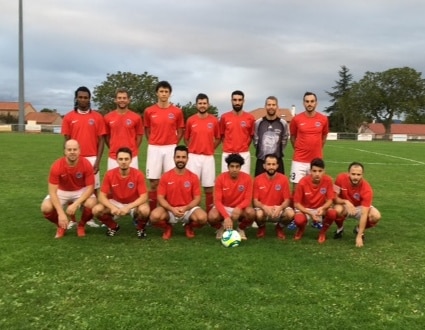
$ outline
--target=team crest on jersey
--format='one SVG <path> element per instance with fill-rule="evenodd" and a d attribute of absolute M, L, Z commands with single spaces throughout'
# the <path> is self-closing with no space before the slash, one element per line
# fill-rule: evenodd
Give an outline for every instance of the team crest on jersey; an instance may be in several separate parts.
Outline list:
<path fill-rule="evenodd" d="M 84 176 L 83 175 L 81 172 L 77 172 L 76 174 L 76 178 L 79 179 L 80 179 Z"/>
<path fill-rule="evenodd" d="M 132 122 L 132 120 L 130 119 L 126 119 L 126 124 L 127 126 L 131 126 Z"/>
<path fill-rule="evenodd" d="M 184 183 L 184 187 L 187 188 L 189 188 L 191 185 L 189 181 L 185 181 Z"/>
<path fill-rule="evenodd" d="M 320 192 L 322 195 L 326 194 L 327 190 L 326 188 L 322 188 L 321 187 Z"/>
<path fill-rule="evenodd" d="M 316 127 L 320 127 L 321 126 L 321 122 L 316 122 L 315 125 Z"/>
<path fill-rule="evenodd" d="M 134 182 L 129 182 L 127 186 L 129 187 L 127 188 L 133 189 L 135 186 Z"/>
<path fill-rule="evenodd" d="M 207 126 L 208 129 L 212 129 L 213 127 L 213 123 L 208 123 Z"/>
<path fill-rule="evenodd" d="M 247 123 L 245 121 L 241 121 L 240 125 L 242 126 L 240 127 L 247 127 Z"/>
<path fill-rule="evenodd" d="M 95 123 L 94 119 L 89 119 L 88 124 L 91 126 L 93 126 Z"/>
<path fill-rule="evenodd" d="M 238 187 L 238 191 L 243 192 L 245 190 L 245 186 L 243 185 L 239 185 Z"/>
<path fill-rule="evenodd" d="M 359 201 L 360 201 L 360 194 L 359 193 L 355 193 L 353 196 L 353 198 Z"/>
<path fill-rule="evenodd" d="M 276 184 L 275 186 L 275 190 L 278 191 L 280 191 L 282 188 L 280 184 Z"/>
<path fill-rule="evenodd" d="M 173 113 L 169 113 L 168 116 L 169 119 L 175 119 L 175 115 Z"/>

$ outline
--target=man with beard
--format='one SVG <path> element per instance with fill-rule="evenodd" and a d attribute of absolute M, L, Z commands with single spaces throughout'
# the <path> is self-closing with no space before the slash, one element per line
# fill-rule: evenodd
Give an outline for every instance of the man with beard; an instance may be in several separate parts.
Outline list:
<path fill-rule="evenodd" d="M 325 165 L 323 159 L 316 158 L 311 161 L 310 168 L 310 174 L 302 178 L 298 184 L 293 197 L 295 212 L 294 221 L 298 229 L 294 237 L 295 240 L 300 240 L 304 233 L 307 223 L 310 219 L 315 223 L 323 223 L 319 233 L 318 242 L 323 244 L 326 240 L 326 231 L 336 218 L 336 211 L 331 208 L 335 194 L 333 188 L 333 182 L 331 177 L 325 174 Z"/>
<path fill-rule="evenodd" d="M 81 219 L 77 227 L 77 235 L 80 237 L 85 236 L 85 226 L 86 222 L 92 219 L 92 209 L 96 202 L 96 198 L 94 194 L 94 177 L 93 168 L 90 162 L 85 158 L 80 155 L 80 147 L 78 141 L 71 139 L 65 142 L 64 151 L 64 157 L 55 161 L 51 167 L 48 180 L 48 194 L 41 204 L 41 211 L 45 218 L 56 225 L 57 229 L 55 238 L 60 238 L 64 236 L 68 227 L 69 221 L 68 216 L 75 216 L 76 211 L 83 205 L 83 209 Z M 66 210 L 63 209 L 66 205 Z"/>
<path fill-rule="evenodd" d="M 120 228 L 114 219 L 127 215 L 131 215 L 136 226 L 136 233 L 138 238 L 142 239 L 146 237 L 145 228 L 148 218 L 150 209 L 148 203 L 147 190 L 144 176 L 142 172 L 131 166 L 132 160 L 132 152 L 130 148 L 124 147 L 120 147 L 116 152 L 117 167 L 107 171 L 103 180 L 99 195 L 99 202 L 93 209 L 93 214 L 104 224 L 108 227 L 106 235 L 111 237 L 115 236 Z"/>
<path fill-rule="evenodd" d="M 257 238 L 264 238 L 266 231 L 266 222 L 271 222 L 275 223 L 275 229 L 278 239 L 285 239 L 283 228 L 293 220 L 294 212 L 290 206 L 291 202 L 291 195 L 289 181 L 285 175 L 278 172 L 279 164 L 277 155 L 271 154 L 267 154 L 264 158 L 263 165 L 265 172 L 255 177 L 254 181 L 253 196 L 253 202 L 256 213 L 256 220 L 258 227 L 257 234 Z"/>
<path fill-rule="evenodd" d="M 279 108 L 278 103 L 278 99 L 274 96 L 269 96 L 265 102 L 266 116 L 263 117 L 256 120 L 255 125 L 254 144 L 256 148 L 256 156 L 257 158 L 255 170 L 255 176 L 257 176 L 266 170 L 264 166 L 265 155 L 269 154 L 273 154 L 277 155 L 278 165 L 277 171 L 283 174 L 285 173 L 284 168 L 283 155 L 284 157 L 284 150 L 287 144 L 289 135 L 288 123 L 282 118 L 278 117 L 277 112 Z"/>
<path fill-rule="evenodd" d="M 220 141 L 220 133 L 218 119 L 213 115 L 208 113 L 209 103 L 208 95 L 200 93 L 196 98 L 196 106 L 198 113 L 188 118 L 184 135 L 184 139 L 189 151 L 189 156 L 187 168 L 198 176 L 201 181 L 201 185 L 204 187 L 206 211 L 209 212 L 213 204 L 213 189 L 215 177 L 215 165 L 214 152 Z"/>
<path fill-rule="evenodd" d="M 241 171 L 244 161 L 243 157 L 238 154 L 230 154 L 225 159 L 229 170 L 220 174 L 216 180 L 214 190 L 215 197 L 214 202 L 214 206 L 208 214 L 208 221 L 212 227 L 217 228 L 216 239 L 221 239 L 224 231 L 225 230 L 233 229 L 234 223 L 237 223 L 237 228 L 242 240 L 247 240 L 245 229 L 251 225 L 255 219 L 255 211 L 252 207 L 253 181 L 250 175 Z"/>
<path fill-rule="evenodd" d="M 106 114 L 104 118 L 107 132 L 105 141 L 109 149 L 108 165 L 107 166 L 108 170 L 118 167 L 117 159 L 117 150 L 122 147 L 129 147 L 132 153 L 132 161 L 130 166 L 139 169 L 138 160 L 139 147 L 141 143 L 144 132 L 141 116 L 130 110 L 128 107 L 130 103 L 130 97 L 128 91 L 124 88 L 117 88 L 115 95 L 115 103 L 118 107 L 114 110 Z"/>
<path fill-rule="evenodd" d="M 181 109 L 173 105 L 170 101 L 172 91 L 172 87 L 170 83 L 166 81 L 161 81 L 156 85 L 155 90 L 157 97 L 157 103 L 145 109 L 144 114 L 144 122 L 146 134 L 148 141 L 146 164 L 146 175 L 150 182 L 149 201 L 151 209 L 155 208 L 157 204 L 157 190 L 160 177 L 162 173 L 171 170 L 174 166 L 173 155 L 174 149 L 183 136 L 184 124 L 184 117 Z"/>
<path fill-rule="evenodd" d="M 162 239 L 169 240 L 172 236 L 173 225 L 179 222 L 184 223 L 186 237 L 191 238 L 195 237 L 194 228 L 199 228 L 206 224 L 207 220 L 207 213 L 199 206 L 201 199 L 201 191 L 199 178 L 185 167 L 188 161 L 188 151 L 187 147 L 183 145 L 175 146 L 174 153 L 174 158 L 175 168 L 168 171 L 163 174 L 159 182 L 158 191 L 158 202 L 159 206 L 152 211 L 150 215 L 150 220 L 153 226 L 163 229 Z"/>
<path fill-rule="evenodd" d="M 356 219 L 360 221 L 353 231 L 356 236 L 356 247 L 362 247 L 364 243 L 364 235 L 365 229 L 376 226 L 382 216 L 376 208 L 372 206 L 373 191 L 369 183 L 363 178 L 364 166 L 358 162 L 352 162 L 348 168 L 348 173 L 342 173 L 338 175 L 335 181 L 335 185 L 336 195 L 334 208 L 337 213 L 337 217 L 335 221 L 337 225 L 337 230 L 334 235 L 335 240 L 341 238 L 343 234 L 343 226 L 344 220 L 348 217 Z"/>
<path fill-rule="evenodd" d="M 75 139 L 79 142 L 81 150 L 81 156 L 85 157 L 88 161 L 92 164 L 95 176 L 95 183 L 94 188 L 96 193 L 100 185 L 100 164 L 104 148 L 104 138 L 106 131 L 103 116 L 96 111 L 91 109 L 91 92 L 87 87 L 81 86 L 75 91 L 74 100 L 74 109 L 69 112 L 64 116 L 62 124 L 61 132 L 64 136 L 65 140 Z M 86 223 L 91 227 L 100 227 L 93 219 Z M 76 223 L 74 218 L 74 221 L 70 221 L 68 229 L 72 228 Z"/>
<path fill-rule="evenodd" d="M 222 162 L 221 171 L 224 172 L 228 170 L 228 168 L 225 160 L 228 155 L 235 153 L 239 154 L 244 159 L 244 163 L 242 167 L 242 171 L 250 175 L 250 153 L 249 149 L 254 134 L 255 120 L 253 115 L 242 110 L 244 102 L 244 92 L 237 90 L 231 93 L 231 101 L 233 110 L 222 115 L 220 119 L 220 131 L 223 144 Z"/>

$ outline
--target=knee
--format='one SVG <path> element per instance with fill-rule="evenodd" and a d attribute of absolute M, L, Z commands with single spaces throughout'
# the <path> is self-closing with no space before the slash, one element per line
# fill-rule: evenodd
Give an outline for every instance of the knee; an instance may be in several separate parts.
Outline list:
<path fill-rule="evenodd" d="M 294 217 L 294 219 L 296 226 L 302 227 L 306 225 L 307 223 L 307 218 L 305 214 L 301 213 L 296 213 Z"/>
<path fill-rule="evenodd" d="M 327 211 L 325 216 L 328 220 L 335 221 L 335 220 L 337 217 L 337 213 L 335 209 L 329 208 Z"/>

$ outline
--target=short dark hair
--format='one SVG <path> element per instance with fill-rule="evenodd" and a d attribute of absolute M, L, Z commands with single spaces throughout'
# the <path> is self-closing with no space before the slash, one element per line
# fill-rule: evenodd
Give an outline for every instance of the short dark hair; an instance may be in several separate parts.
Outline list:
<path fill-rule="evenodd" d="M 203 93 L 199 93 L 196 97 L 196 101 L 197 103 L 199 99 L 200 100 L 206 99 L 208 103 L 209 101 L 209 99 L 207 95 Z"/>
<path fill-rule="evenodd" d="M 177 151 L 185 151 L 188 155 L 188 150 L 187 146 L 183 145 L 177 145 L 174 150 L 174 156 L 176 155 Z"/>
<path fill-rule="evenodd" d="M 325 164 L 323 160 L 324 159 L 319 158 L 315 158 L 311 161 L 310 165 L 310 169 L 314 168 L 312 167 L 315 166 L 323 169 L 325 168 Z"/>
<path fill-rule="evenodd" d="M 267 158 L 272 158 L 276 159 L 277 162 L 279 159 L 277 155 L 273 153 L 269 153 L 271 154 L 267 154 L 265 155 L 263 163 L 265 163 Z"/>
<path fill-rule="evenodd" d="M 86 92 L 90 95 L 88 96 L 91 97 L 91 93 L 89 89 L 88 88 L 84 86 L 80 86 L 80 88 L 79 86 L 75 92 L 75 98 L 77 98 L 78 94 L 78 92 Z"/>
<path fill-rule="evenodd" d="M 119 93 L 123 93 L 127 94 L 127 97 L 130 97 L 129 91 L 125 88 L 124 87 L 120 87 L 116 89 L 115 92 L 115 98 Z"/>
<path fill-rule="evenodd" d="M 130 148 L 126 147 L 121 147 L 117 150 L 116 155 L 118 155 L 118 153 L 122 152 L 127 153 L 131 156 L 129 157 L 132 158 L 132 152 Z"/>
<path fill-rule="evenodd" d="M 356 167 L 361 167 L 362 169 L 362 171 L 364 171 L 364 167 L 362 163 L 354 161 L 355 162 L 350 163 L 348 167 L 348 171 L 350 171 L 353 166 Z"/>
<path fill-rule="evenodd" d="M 226 162 L 228 166 L 232 163 L 237 163 L 241 166 L 243 166 L 245 163 L 244 159 L 240 154 L 234 153 L 233 154 L 229 154 L 225 159 L 225 163 Z"/>
<path fill-rule="evenodd" d="M 161 81 L 159 82 L 158 82 L 155 88 L 155 92 L 159 92 L 158 91 L 160 88 L 169 89 L 170 93 L 172 92 L 172 88 L 171 84 L 167 81 Z"/>
<path fill-rule="evenodd" d="M 306 96 L 310 96 L 310 95 L 314 96 L 314 97 L 317 102 L 317 97 L 315 93 L 307 91 L 307 93 L 306 91 L 303 97 L 303 102 Z"/>
<path fill-rule="evenodd" d="M 245 96 L 243 92 L 239 90 L 236 90 L 232 92 L 231 96 L 233 97 L 234 95 L 238 95 L 242 96 L 243 99 L 244 97 Z"/>

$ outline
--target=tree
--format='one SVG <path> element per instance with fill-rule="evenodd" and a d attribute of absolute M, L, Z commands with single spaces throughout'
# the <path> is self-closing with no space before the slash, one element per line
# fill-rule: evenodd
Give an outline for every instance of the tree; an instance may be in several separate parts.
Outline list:
<path fill-rule="evenodd" d="M 425 81 L 421 77 L 421 73 L 407 67 L 395 68 L 382 72 L 375 73 L 367 71 L 365 75 L 358 83 L 354 83 L 349 93 L 350 104 L 356 109 L 360 109 L 367 118 L 375 119 L 379 122 L 383 123 L 387 134 L 390 134 L 391 125 L 395 117 L 406 117 L 413 118 L 422 112 L 425 107 Z"/>
<path fill-rule="evenodd" d="M 40 112 L 55 113 L 57 112 L 57 109 L 54 109 L 44 108 L 40 110 Z"/>
<path fill-rule="evenodd" d="M 190 102 L 185 105 L 181 106 L 178 104 L 176 105 L 182 109 L 184 116 L 184 118 L 185 122 L 186 122 L 188 118 L 194 114 L 198 113 L 197 112 L 196 104 L 194 104 L 191 102 Z M 208 109 L 208 112 L 213 115 L 217 117 L 218 115 L 218 110 L 216 106 L 210 105 Z"/>
<path fill-rule="evenodd" d="M 97 105 L 100 112 L 105 113 L 112 111 L 116 108 L 114 101 L 116 89 L 124 87 L 128 90 L 131 100 L 130 108 L 136 112 L 142 114 L 146 107 L 156 103 L 157 99 L 155 91 L 155 87 L 158 82 L 158 78 L 145 72 L 142 74 L 135 74 L 128 72 L 123 72 L 119 71 L 114 74 L 107 74 L 106 80 L 94 88 L 93 93 L 93 100 Z"/>
<path fill-rule="evenodd" d="M 333 91 L 331 92 L 325 91 L 331 98 L 330 102 L 334 103 L 323 111 L 329 114 L 329 121 L 331 130 L 339 132 L 349 132 L 356 131 L 356 127 L 353 123 L 352 117 L 356 115 L 351 111 L 347 97 L 353 83 L 353 77 L 348 68 L 343 65 L 338 73 L 341 80 L 335 81 L 336 85 L 332 87 Z"/>

